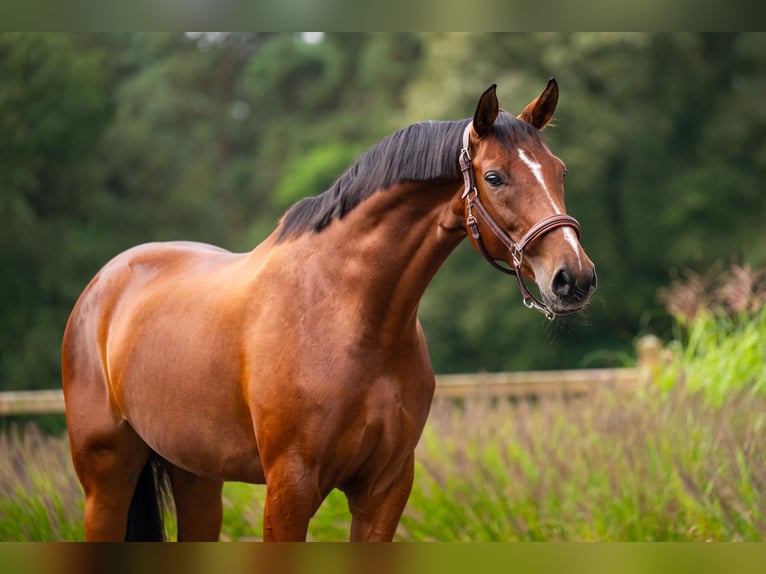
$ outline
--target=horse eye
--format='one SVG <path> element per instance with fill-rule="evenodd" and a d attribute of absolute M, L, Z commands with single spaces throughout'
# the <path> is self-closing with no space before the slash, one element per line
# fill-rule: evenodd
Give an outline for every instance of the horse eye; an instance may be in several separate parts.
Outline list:
<path fill-rule="evenodd" d="M 485 180 L 491 187 L 497 187 L 501 186 L 504 182 L 501 176 L 496 172 L 489 172 L 484 175 Z"/>
<path fill-rule="evenodd" d="M 566 178 L 568 171 L 566 167 L 563 168 L 562 179 Z"/>

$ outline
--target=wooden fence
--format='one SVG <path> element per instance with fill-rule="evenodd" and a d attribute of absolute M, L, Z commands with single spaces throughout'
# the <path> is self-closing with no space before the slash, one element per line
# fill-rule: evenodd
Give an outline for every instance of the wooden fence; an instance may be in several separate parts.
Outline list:
<path fill-rule="evenodd" d="M 64 402 L 62 390 L 15 391 L 0 392 L 0 416 L 55 414 L 64 413 Z"/>
<path fill-rule="evenodd" d="M 655 337 L 649 336 L 640 339 L 637 345 L 639 367 L 632 368 L 590 369 L 538 371 L 437 375 L 435 398 L 464 399 L 474 397 L 529 397 L 581 395 L 606 386 L 617 387 L 629 387 L 651 378 L 659 363 L 660 343 Z M 0 416 L 55 414 L 65 413 L 62 390 L 0 392 Z"/>
<path fill-rule="evenodd" d="M 435 398 L 448 398 L 459 399 L 485 397 L 524 397 L 567 396 L 585 394 L 599 388 L 608 387 L 623 387 L 635 384 L 641 379 L 641 370 L 637 368 L 617 368 L 613 369 L 598 369 L 535 371 L 496 373 L 456 374 L 437 376 Z"/>

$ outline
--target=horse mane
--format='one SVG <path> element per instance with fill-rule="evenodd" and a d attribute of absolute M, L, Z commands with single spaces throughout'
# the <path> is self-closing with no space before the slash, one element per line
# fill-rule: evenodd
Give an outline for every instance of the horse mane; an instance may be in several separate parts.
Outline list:
<path fill-rule="evenodd" d="M 392 134 L 370 148 L 322 194 L 298 200 L 283 216 L 277 242 L 310 231 L 319 232 L 329 225 L 333 219 L 340 219 L 376 191 L 406 181 L 437 183 L 460 180 L 461 176 L 458 161 L 464 131 L 470 119 L 451 121 L 429 121 L 413 124 Z M 501 112 L 494 126 L 494 135 L 508 148 L 521 137 L 539 136 L 535 128 L 507 113 Z"/>

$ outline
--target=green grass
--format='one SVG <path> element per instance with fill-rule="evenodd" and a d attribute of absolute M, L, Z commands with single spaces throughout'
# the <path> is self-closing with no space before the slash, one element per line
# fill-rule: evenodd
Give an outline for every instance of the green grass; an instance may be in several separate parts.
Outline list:
<path fill-rule="evenodd" d="M 571 401 L 545 401 L 535 406 L 524 403 L 519 405 L 475 403 L 460 409 L 446 404 L 436 405 L 420 450 L 418 480 L 400 529 L 402 539 L 548 541 L 761 540 L 766 532 L 766 505 L 761 496 L 766 480 L 766 450 L 761 439 L 766 421 L 766 402 L 733 398 L 716 411 L 699 396 L 679 387 L 667 395 L 647 389 L 639 393 L 607 392 Z"/>
<path fill-rule="evenodd" d="M 700 390 L 711 405 L 720 407 L 730 394 L 739 392 L 766 395 L 766 305 L 753 315 L 742 314 L 731 317 L 724 314 L 715 314 L 709 311 L 700 312 L 692 321 L 679 321 L 680 334 L 667 348 L 675 355 L 674 359 L 662 372 L 658 382 L 666 390 L 682 380 L 691 390 Z"/>
<path fill-rule="evenodd" d="M 669 392 L 647 389 L 640 392 L 604 392 L 574 400 L 546 400 L 536 404 L 469 402 L 461 406 L 446 402 L 436 403 L 419 448 L 415 487 L 397 533 L 397 540 L 483 541 L 654 540 L 762 540 L 766 531 L 766 502 L 762 495 L 766 481 L 766 452 L 762 438 L 766 429 L 766 401 L 740 393 L 713 409 L 700 395 L 680 386 Z M 0 540 L 73 540 L 81 538 L 82 496 L 69 464 L 67 443 L 61 438 L 45 438 L 31 428 L 22 433 L 8 433 L 0 443 L 0 455 L 6 464 L 0 477 Z M 260 540 L 264 487 L 227 482 L 224 491 L 225 515 L 222 540 Z M 333 491 L 311 523 L 310 540 L 345 540 L 348 534 L 349 516 L 342 493 Z"/>
<path fill-rule="evenodd" d="M 766 311 L 745 321 L 700 316 L 671 347 L 674 355 L 653 383 L 622 391 L 605 390 L 577 399 L 547 399 L 536 402 L 436 402 L 418 448 L 415 485 L 397 533 L 396 540 L 483 541 L 648 541 L 763 540 L 766 534 L 766 402 L 764 363 L 766 348 Z M 74 540 L 82 538 L 82 495 L 71 466 L 66 438 L 47 437 L 32 427 L 0 433 L 0 540 Z M 265 488 L 228 482 L 224 489 L 224 540 L 258 540 L 262 537 L 261 520 Z M 334 490 L 311 522 L 310 540 L 346 540 L 350 519 L 342 494 Z"/>
<path fill-rule="evenodd" d="M 44 436 L 34 425 L 28 425 L 22 433 L 16 429 L 0 434 L 0 541 L 41 541 L 74 540 L 82 537 L 82 514 L 83 504 L 81 491 L 70 462 L 67 436 L 57 437 Z"/>

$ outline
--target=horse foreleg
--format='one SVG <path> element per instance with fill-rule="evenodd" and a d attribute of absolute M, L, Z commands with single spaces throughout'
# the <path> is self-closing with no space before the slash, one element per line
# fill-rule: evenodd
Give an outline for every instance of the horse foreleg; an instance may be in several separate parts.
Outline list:
<path fill-rule="evenodd" d="M 414 476 L 414 455 L 410 455 L 401 472 L 384 490 L 371 493 L 369 488 L 346 492 L 352 519 L 350 537 L 350 541 L 388 541 L 392 540 L 409 497 L 412 487 Z"/>
<path fill-rule="evenodd" d="M 176 510 L 178 529 L 178 541 L 218 541 L 220 534 L 223 516 L 221 492 L 224 482 L 200 477 L 166 462 L 171 483 Z"/>
<path fill-rule="evenodd" d="M 300 460 L 283 461 L 270 469 L 266 479 L 267 486 L 263 520 L 263 541 L 305 541 L 310 520 L 321 504 L 326 494 L 320 492 L 316 473 L 306 468 Z"/>

